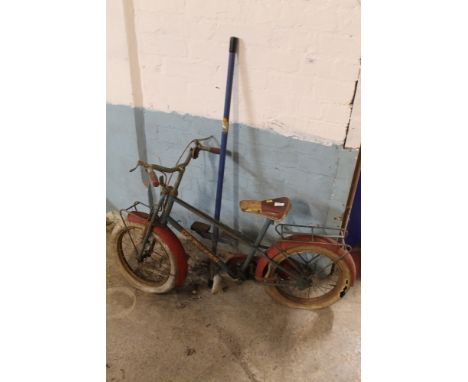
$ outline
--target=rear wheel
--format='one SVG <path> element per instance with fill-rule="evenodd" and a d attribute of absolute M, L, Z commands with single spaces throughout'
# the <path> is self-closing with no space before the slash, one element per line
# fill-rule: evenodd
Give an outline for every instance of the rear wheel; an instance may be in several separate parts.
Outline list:
<path fill-rule="evenodd" d="M 268 265 L 265 276 L 266 282 L 271 282 L 275 285 L 266 288 L 268 294 L 278 302 L 293 308 L 309 309 L 311 310 L 324 308 L 332 304 L 345 295 L 350 286 L 351 275 L 349 269 L 341 256 L 330 249 L 312 245 L 302 245 L 284 250 L 273 259 L 274 263 Z M 300 274 L 302 281 L 295 280 Z"/>
<path fill-rule="evenodd" d="M 145 226 L 138 224 L 129 222 L 124 225 L 118 226 L 113 233 L 112 241 L 117 260 L 118 267 L 125 278 L 135 287 L 143 291 L 151 293 L 164 293 L 168 292 L 174 288 L 176 283 L 177 266 L 173 256 L 169 248 L 155 232 L 152 232 L 149 239 L 144 248 L 142 259 L 138 258 L 144 237 Z"/>

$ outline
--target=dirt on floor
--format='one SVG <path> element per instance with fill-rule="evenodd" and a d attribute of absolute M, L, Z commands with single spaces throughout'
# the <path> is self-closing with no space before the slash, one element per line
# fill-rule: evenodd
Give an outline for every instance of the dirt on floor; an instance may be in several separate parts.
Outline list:
<path fill-rule="evenodd" d="M 246 282 L 240 285 L 226 282 L 224 292 L 213 296 L 207 286 L 207 264 L 191 246 L 185 247 L 192 256 L 189 262 L 189 274 L 184 287 L 165 295 L 148 294 L 135 289 L 120 275 L 116 267 L 114 256 L 110 249 L 110 229 L 107 230 L 107 381 L 159 381 L 163 382 L 208 381 L 236 382 L 279 381 L 351 382 L 360 380 L 360 282 L 341 300 L 329 308 L 317 311 L 294 310 L 277 304 L 263 291 L 263 287 L 251 282 Z"/>

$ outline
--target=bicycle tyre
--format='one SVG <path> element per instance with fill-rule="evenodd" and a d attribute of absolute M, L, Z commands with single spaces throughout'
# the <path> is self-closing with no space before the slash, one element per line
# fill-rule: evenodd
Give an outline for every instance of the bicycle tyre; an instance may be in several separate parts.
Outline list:
<path fill-rule="evenodd" d="M 118 269 L 128 282 L 138 289 L 148 293 L 162 294 L 171 291 L 176 285 L 176 276 L 178 272 L 177 262 L 169 247 L 160 236 L 153 232 L 151 237 L 155 243 L 154 245 L 159 244 L 163 251 L 160 250 L 161 258 L 164 257 L 165 262 L 164 273 L 160 280 L 153 280 L 143 277 L 143 273 L 133 269 L 126 257 L 125 250 L 130 257 L 130 252 L 134 250 L 130 247 L 130 251 L 124 249 L 129 240 L 134 241 L 136 246 L 142 234 L 146 226 L 128 221 L 126 225 L 120 224 L 114 229 L 111 239 L 113 253 L 115 257 Z M 124 245 L 124 240 L 127 242 Z M 149 256 L 152 258 L 152 254 Z"/>
<path fill-rule="evenodd" d="M 299 244 L 283 251 L 273 259 L 274 263 L 286 265 L 293 260 L 295 268 L 298 262 L 296 258 L 298 254 L 316 254 L 323 258 L 325 258 L 335 264 L 334 272 L 339 271 L 339 273 L 335 286 L 322 296 L 309 298 L 294 296 L 284 291 L 282 287 L 276 286 L 270 286 L 266 287 L 266 292 L 276 301 L 291 308 L 313 310 L 326 308 L 336 302 L 345 295 L 351 285 L 351 272 L 347 265 L 340 255 L 334 251 L 323 247 L 311 244 Z M 270 263 L 267 268 L 265 276 L 265 280 L 274 282 L 285 277 L 280 275 L 283 273 L 275 264 Z"/>

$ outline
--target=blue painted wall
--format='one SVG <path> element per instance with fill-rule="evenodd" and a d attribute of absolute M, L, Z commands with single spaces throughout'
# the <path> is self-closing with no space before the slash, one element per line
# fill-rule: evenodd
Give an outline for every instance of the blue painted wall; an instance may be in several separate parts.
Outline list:
<path fill-rule="evenodd" d="M 328 146 L 286 137 L 270 131 L 257 129 L 241 124 L 232 124 L 229 133 L 228 148 L 233 154 L 227 158 L 221 220 L 247 232 L 257 229 L 263 222 L 261 217 L 243 213 L 238 208 L 241 199 L 264 199 L 282 196 L 290 196 L 293 206 L 285 222 L 301 224 L 319 224 L 339 227 L 347 198 L 358 152 L 334 145 Z M 126 106 L 107 104 L 107 209 L 118 209 L 129 206 L 136 200 L 147 201 L 146 191 L 138 172 L 128 173 L 129 168 L 133 168 L 139 158 L 172 167 L 190 139 L 214 135 L 213 145 L 219 145 L 221 121 L 188 115 L 136 109 Z M 192 161 L 186 172 L 179 193 L 181 198 L 210 214 L 214 211 L 218 156 L 201 152 L 199 159 Z M 174 212 L 175 217 L 188 227 L 196 218 L 176 205 Z"/>

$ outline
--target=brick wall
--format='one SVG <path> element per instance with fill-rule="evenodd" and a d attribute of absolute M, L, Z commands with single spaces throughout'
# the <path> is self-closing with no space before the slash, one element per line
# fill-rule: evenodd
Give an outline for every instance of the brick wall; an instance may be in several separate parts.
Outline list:
<path fill-rule="evenodd" d="M 222 115 L 226 75 L 228 41 L 230 36 L 240 37 L 231 120 L 261 129 L 269 129 L 286 136 L 327 144 L 344 144 L 352 149 L 360 146 L 360 140 L 358 115 L 351 116 L 352 104 L 360 69 L 360 4 L 358 0 L 267 0 L 108 0 L 107 7 L 108 62 L 107 103 L 145 107 L 147 109 L 220 119 Z M 354 135 L 347 140 L 348 130 Z"/>

